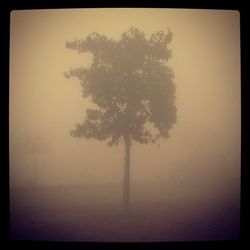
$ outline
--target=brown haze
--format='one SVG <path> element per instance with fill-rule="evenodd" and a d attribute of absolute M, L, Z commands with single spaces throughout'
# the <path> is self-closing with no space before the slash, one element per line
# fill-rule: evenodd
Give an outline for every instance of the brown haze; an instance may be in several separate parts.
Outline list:
<path fill-rule="evenodd" d="M 159 241 L 237 239 L 239 235 L 240 164 L 240 54 L 239 13 L 235 11 L 212 10 L 138 9 L 77 9 L 75 10 L 43 10 L 13 11 L 11 15 L 10 38 L 10 169 L 11 199 L 11 221 L 12 239 L 68 240 L 87 241 Z M 172 57 L 169 62 L 175 73 L 177 121 L 170 131 L 170 137 L 158 146 L 153 144 L 143 145 L 133 142 L 131 150 L 131 218 L 127 221 L 121 221 L 120 216 L 124 159 L 124 145 L 109 147 L 103 142 L 92 139 L 77 139 L 70 136 L 70 131 L 83 120 L 85 109 L 91 106 L 90 100 L 82 98 L 80 82 L 76 79 L 66 79 L 63 73 L 73 67 L 90 65 L 91 59 L 89 55 L 79 54 L 65 48 L 65 42 L 83 38 L 92 32 L 97 32 L 116 39 L 132 25 L 145 32 L 147 38 L 154 32 L 170 28 L 174 35 L 171 43 Z"/>

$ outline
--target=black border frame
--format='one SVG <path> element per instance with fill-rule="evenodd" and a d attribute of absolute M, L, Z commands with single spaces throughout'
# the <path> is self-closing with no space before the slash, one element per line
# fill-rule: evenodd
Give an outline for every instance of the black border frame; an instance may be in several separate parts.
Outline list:
<path fill-rule="evenodd" d="M 248 162 L 246 151 L 248 138 L 246 122 L 247 86 L 247 67 L 246 63 L 247 57 L 247 10 L 247 6 L 244 7 L 238 0 L 231 1 L 199 0 L 196 1 L 192 0 L 180 0 L 162 1 L 156 0 L 148 2 L 139 0 L 135 1 L 129 0 L 125 1 L 105 0 L 107 1 L 97 0 L 86 0 L 82 1 L 78 0 L 63 1 L 55 0 L 14 0 L 6 1 L 8 2 L 1 1 L 0 14 L 1 47 L 0 56 L 1 63 L 0 72 L 1 81 L 0 82 L 0 110 L 1 114 L 0 131 L 1 135 L 0 139 L 2 144 L 1 151 L 0 177 L 1 203 L 1 215 L 0 219 L 3 230 L 0 235 L 3 240 L 0 242 L 5 243 L 9 246 L 25 247 L 32 246 L 45 247 L 49 246 L 56 247 L 91 247 L 103 245 L 105 247 L 119 247 L 123 246 L 148 247 L 157 247 L 162 245 L 172 247 L 197 247 L 197 249 L 203 248 L 220 247 L 241 247 L 243 241 L 248 241 L 248 234 L 247 230 L 249 219 L 247 201 L 246 189 L 248 178 L 247 162 Z M 9 218 L 10 214 L 9 201 L 9 47 L 10 25 L 10 12 L 13 10 L 36 9 L 88 8 L 98 8 L 112 7 L 127 8 L 125 7 L 142 8 L 170 8 L 193 9 L 217 9 L 236 10 L 240 12 L 241 52 L 241 222 L 241 231 L 239 240 L 220 241 L 201 241 L 179 242 L 143 243 L 97 243 L 75 242 L 30 241 L 19 241 L 10 239 L 9 228 Z"/>

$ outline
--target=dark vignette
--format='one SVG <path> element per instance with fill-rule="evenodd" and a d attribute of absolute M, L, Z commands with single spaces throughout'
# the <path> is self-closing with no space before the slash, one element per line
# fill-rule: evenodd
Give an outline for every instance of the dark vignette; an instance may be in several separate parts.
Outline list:
<path fill-rule="evenodd" d="M 84 1 L 73 0 L 69 1 L 43 0 L 38 0 L 34 1 L 28 0 L 17 1 L 14 0 L 10 2 L 2 1 L 0 11 L 0 23 L 2 37 L 1 42 L 1 82 L 0 86 L 1 100 L 0 108 L 1 112 L 1 150 L 1 163 L 0 167 L 1 173 L 0 177 L 1 189 L 1 225 L 3 230 L 1 233 L 2 241 L 12 246 L 25 247 L 32 245 L 41 247 L 54 246 L 62 247 L 81 246 L 91 247 L 100 246 L 101 243 L 52 242 L 46 241 L 42 242 L 38 241 L 15 241 L 10 239 L 9 230 L 9 136 L 9 56 L 10 12 L 13 10 L 36 9 L 82 8 L 111 7 L 128 7 L 173 8 L 206 9 L 222 9 L 237 10 L 240 12 L 241 32 L 241 103 L 242 126 L 241 135 L 241 163 L 241 233 L 239 241 L 184 242 L 140 243 L 133 243 L 133 245 L 141 247 L 149 246 L 156 247 L 163 245 L 174 247 L 188 247 L 188 246 L 200 248 L 200 247 L 209 249 L 212 247 L 235 247 L 240 246 L 242 240 L 247 240 L 248 219 L 246 189 L 248 177 L 247 164 L 247 140 L 248 138 L 246 122 L 247 86 L 246 64 L 247 50 L 247 44 L 246 40 L 247 30 L 246 22 L 247 10 L 244 6 L 237 1 L 229 1 L 225 2 L 219 1 L 183 1 L 179 0 L 173 1 L 150 1 L 146 2 L 136 1 L 110 1 L 112 0 L 104 1 Z M 105 243 L 104 247 L 115 247 L 123 245 L 131 246 L 132 243 Z"/>

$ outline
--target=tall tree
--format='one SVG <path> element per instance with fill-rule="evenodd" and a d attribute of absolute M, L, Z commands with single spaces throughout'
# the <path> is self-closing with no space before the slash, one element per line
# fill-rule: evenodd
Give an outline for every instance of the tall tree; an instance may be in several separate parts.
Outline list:
<path fill-rule="evenodd" d="M 65 73 L 65 78 L 76 77 L 81 81 L 83 97 L 91 97 L 92 102 L 99 108 L 93 109 L 87 109 L 85 119 L 82 124 L 77 124 L 71 135 L 75 137 L 95 138 L 99 140 L 108 140 L 108 146 L 116 145 L 123 139 L 125 146 L 125 159 L 123 193 L 123 209 L 125 217 L 128 213 L 129 209 L 129 186 L 130 151 L 132 140 L 145 144 L 158 142 L 160 138 L 168 139 L 169 135 L 168 131 L 176 121 L 175 90 L 175 86 L 173 80 L 174 75 L 172 69 L 167 66 L 167 62 L 171 56 L 171 51 L 167 48 L 172 39 L 172 33 L 170 30 L 153 33 L 149 39 L 146 39 L 145 34 L 136 28 L 132 27 L 122 34 L 119 40 L 108 39 L 105 35 L 101 35 L 95 32 L 90 34 L 84 39 L 71 42 L 66 42 L 66 47 L 78 51 L 78 53 L 90 52 L 92 55 L 92 63 L 90 67 L 84 68 L 74 68 Z"/>

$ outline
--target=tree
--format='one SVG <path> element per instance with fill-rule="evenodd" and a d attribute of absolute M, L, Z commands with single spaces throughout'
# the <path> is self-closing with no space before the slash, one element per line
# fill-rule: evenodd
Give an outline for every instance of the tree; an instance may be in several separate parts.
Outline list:
<path fill-rule="evenodd" d="M 145 144 L 158 142 L 161 137 L 167 139 L 169 135 L 168 131 L 176 121 L 175 90 L 175 86 L 173 80 L 174 75 L 172 70 L 166 65 L 171 56 L 171 51 L 167 48 L 172 39 L 172 33 L 170 30 L 153 33 L 149 39 L 145 39 L 145 34 L 136 28 L 132 27 L 122 34 L 120 40 L 108 39 L 105 35 L 101 35 L 95 32 L 90 34 L 84 39 L 71 42 L 66 42 L 66 47 L 70 49 L 76 50 L 80 53 L 89 52 L 92 54 L 92 63 L 90 67 L 84 68 L 74 68 L 65 73 L 65 78 L 76 77 L 81 81 L 83 97 L 90 97 L 92 101 L 97 107 L 96 109 L 87 109 L 85 119 L 82 124 L 77 124 L 71 135 L 75 137 L 95 138 L 99 140 L 108 140 L 108 146 L 117 145 L 123 137 L 125 148 L 125 159 L 123 193 L 123 209 L 125 217 L 128 213 L 129 209 L 129 185 L 130 151 L 132 140 Z"/>
<path fill-rule="evenodd" d="M 23 154 L 32 156 L 31 166 L 32 168 L 31 172 L 32 176 L 32 180 L 31 183 L 35 189 L 37 187 L 38 175 L 38 169 L 37 169 L 39 161 L 37 161 L 37 158 L 39 154 L 44 154 L 48 153 L 51 149 L 51 147 L 48 141 L 48 140 L 41 131 L 37 131 L 35 132 L 31 132 L 27 135 L 23 137 L 15 137 L 14 141 L 11 145 L 12 152 L 15 154 L 16 152 L 20 152 Z M 14 159 L 17 158 L 18 160 L 18 157 L 13 157 Z"/>

